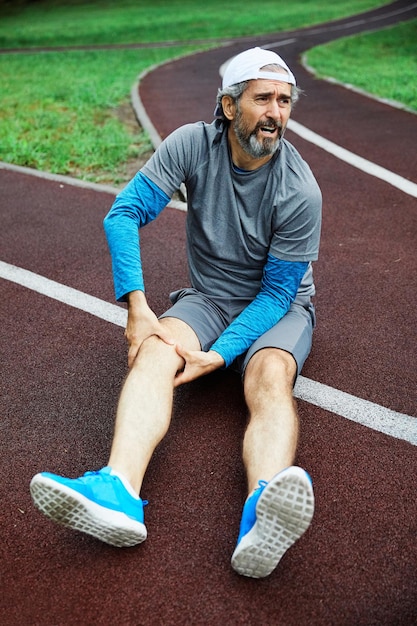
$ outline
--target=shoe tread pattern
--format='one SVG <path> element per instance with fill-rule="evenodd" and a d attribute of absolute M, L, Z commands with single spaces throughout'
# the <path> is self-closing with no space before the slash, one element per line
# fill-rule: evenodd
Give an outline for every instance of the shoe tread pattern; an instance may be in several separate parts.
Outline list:
<path fill-rule="evenodd" d="M 145 525 L 131 519 L 123 513 L 105 508 L 89 500 L 75 491 L 62 485 L 58 487 L 50 479 L 43 477 L 34 477 L 31 484 L 31 493 L 35 505 L 45 516 L 59 524 L 88 534 L 104 542 L 117 547 L 129 547 L 139 544 L 146 539 L 147 533 Z"/>
<path fill-rule="evenodd" d="M 232 567 L 240 574 L 255 578 L 262 578 L 269 575 L 276 567 L 284 554 L 304 533 L 310 525 L 314 510 L 314 496 L 310 481 L 306 475 L 296 472 L 287 474 L 282 478 L 277 477 L 268 483 L 260 497 L 256 508 L 257 520 L 254 526 L 248 534 L 242 538 L 232 557 Z"/>

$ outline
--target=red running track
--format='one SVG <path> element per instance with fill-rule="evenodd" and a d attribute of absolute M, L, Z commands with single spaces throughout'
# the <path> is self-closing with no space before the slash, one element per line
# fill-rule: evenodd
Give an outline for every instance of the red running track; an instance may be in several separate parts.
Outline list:
<path fill-rule="evenodd" d="M 126 345 L 120 327 L 3 278 L 0 304 L 2 364 L 0 405 L 2 437 L 1 582 L 0 619 L 6 625 L 130 624 L 134 625 L 245 624 L 300 626 L 412 625 L 417 618 L 415 446 L 353 422 L 327 410 L 300 400 L 301 438 L 297 462 L 312 472 L 318 508 L 310 530 L 285 556 L 276 572 L 263 582 L 241 578 L 229 568 L 246 487 L 239 451 L 246 418 L 238 377 L 220 372 L 178 390 L 172 427 L 151 463 L 142 494 L 151 502 L 145 513 L 150 539 L 136 549 L 115 549 L 52 524 L 33 509 L 27 487 L 34 472 L 48 470 L 74 476 L 105 463 L 112 434 L 114 409 L 126 368 Z M 318 324 L 313 351 L 302 374 L 306 377 L 409 416 L 416 416 L 415 346 L 416 342 L 415 284 L 416 199 L 344 163 L 289 131 L 288 136 L 313 168 L 324 194 L 324 225 L 320 260 L 316 265 Z M 110 263 L 101 224 L 114 196 L 1 168 L 1 260 L 111 303 L 113 299 Z M 329 139 L 415 182 L 415 142 L 417 117 L 312 78 L 298 63 L 299 52 L 311 42 L 305 30 L 302 39 L 281 50 L 308 95 L 297 107 L 294 119 Z M 181 122 L 211 118 L 220 65 L 230 55 L 254 43 L 247 41 L 165 65 L 144 79 L 140 95 L 162 135 Z M 148 298 L 158 313 L 167 306 L 167 292 L 186 283 L 183 212 L 168 208 L 142 235 Z M 292 37 L 282 34 L 256 39 L 257 45 Z M 159 96 L 160 84 L 172 95 L 169 108 Z M 198 87 L 195 101 L 189 94 L 190 75 Z"/>

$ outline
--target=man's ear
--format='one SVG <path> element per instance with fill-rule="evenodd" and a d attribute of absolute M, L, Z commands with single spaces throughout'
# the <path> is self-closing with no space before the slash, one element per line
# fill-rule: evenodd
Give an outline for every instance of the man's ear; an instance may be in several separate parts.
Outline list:
<path fill-rule="evenodd" d="M 234 99 L 230 96 L 226 95 L 222 97 L 221 104 L 222 104 L 223 112 L 226 118 L 230 121 L 234 119 L 236 112 L 236 105 Z"/>

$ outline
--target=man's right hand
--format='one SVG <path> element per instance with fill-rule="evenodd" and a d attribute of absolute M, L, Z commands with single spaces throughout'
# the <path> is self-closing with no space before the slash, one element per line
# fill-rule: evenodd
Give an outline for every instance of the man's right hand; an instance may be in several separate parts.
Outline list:
<path fill-rule="evenodd" d="M 158 336 L 161 340 L 170 345 L 174 345 L 175 341 L 170 336 L 165 327 L 160 322 L 148 305 L 146 299 L 144 292 L 137 290 L 129 293 L 127 298 L 128 302 L 128 317 L 125 335 L 129 345 L 128 356 L 128 366 L 131 368 L 136 358 L 142 343 L 149 337 L 153 335 Z"/>

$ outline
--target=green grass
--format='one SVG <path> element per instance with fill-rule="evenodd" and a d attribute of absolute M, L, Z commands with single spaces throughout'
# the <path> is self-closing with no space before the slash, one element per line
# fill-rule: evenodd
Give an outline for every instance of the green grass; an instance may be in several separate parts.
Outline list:
<path fill-rule="evenodd" d="M 150 2 L 135 0 L 81 0 L 69 2 L 55 0 L 46 0 L 22 5 L 10 1 L 8 10 L 4 9 L 0 22 L 0 47 L 57 45 L 109 44 L 209 38 L 224 38 L 273 32 L 306 26 L 338 18 L 385 4 L 384 0 L 340 0 L 333 2 L 322 0 L 264 0 L 261 5 L 253 0 L 205 0 L 154 0 Z"/>
<path fill-rule="evenodd" d="M 16 55 L 0 55 L 0 71 L 2 86 L 0 117 L 0 160 L 56 173 L 77 176 L 86 180 L 118 184 L 128 179 L 130 175 L 122 165 L 151 148 L 148 138 L 137 128 L 131 132 L 120 119 L 121 107 L 129 102 L 130 87 L 143 69 L 178 54 L 183 54 L 190 47 L 169 49 L 133 50 L 118 50 L 102 52 L 73 51 L 62 54 L 53 53 Z"/>
<path fill-rule="evenodd" d="M 330 77 L 344 83 L 353 85 L 358 88 L 376 96 L 401 103 L 412 110 L 417 111 L 417 18 L 380 31 L 346 38 L 314 48 L 307 53 L 306 58 L 308 65 L 316 69 L 318 77 Z"/>
<path fill-rule="evenodd" d="M 191 0 L 155 0 L 148 2 L 137 0 L 80 0 L 69 3 L 58 0 L 43 0 L 35 3 L 11 2 L 0 10 L 0 47 L 64 46 L 182 40 L 184 45 L 155 48 L 52 52 L 37 54 L 0 54 L 0 160 L 99 182 L 121 184 L 131 177 L 131 164 L 140 154 L 150 150 L 149 139 L 136 128 L 126 124 L 120 113 L 128 104 L 131 86 L 144 68 L 198 48 L 185 43 L 195 39 L 230 37 L 289 29 L 333 19 L 385 4 L 382 0 L 342 0 L 332 3 L 325 0 L 264 0 L 261 11 L 258 2 L 235 0 L 208 0 L 204 3 Z M 373 46 L 365 42 L 362 54 L 357 56 L 355 48 L 348 66 L 358 57 L 368 68 Z M 392 73 L 391 85 L 402 82 L 398 78 L 400 69 L 397 65 Z M 410 55 L 408 46 L 400 63 L 405 63 Z M 378 76 L 378 70 L 372 69 L 373 75 Z M 335 66 L 341 64 L 336 56 Z M 316 64 L 309 55 L 309 63 Z M 387 92 L 385 97 L 395 97 Z"/>

